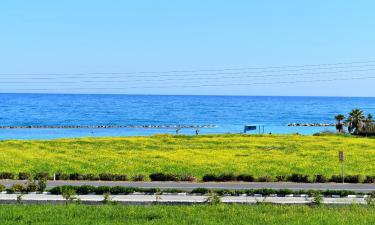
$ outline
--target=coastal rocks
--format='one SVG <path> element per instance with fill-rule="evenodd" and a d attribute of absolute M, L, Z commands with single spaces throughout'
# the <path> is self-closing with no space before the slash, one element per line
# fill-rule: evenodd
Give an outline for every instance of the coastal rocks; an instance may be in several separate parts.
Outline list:
<path fill-rule="evenodd" d="M 218 126 L 214 125 L 56 125 L 58 126 L 50 125 L 31 125 L 27 126 L 0 126 L 0 129 L 77 129 L 84 128 L 89 129 L 110 128 L 141 128 L 145 129 L 149 128 L 164 129 L 193 128 L 197 129 L 198 128 L 214 128 Z"/>
<path fill-rule="evenodd" d="M 286 126 L 298 127 L 300 126 L 309 127 L 323 127 L 334 126 L 337 124 L 327 123 L 290 123 Z"/>

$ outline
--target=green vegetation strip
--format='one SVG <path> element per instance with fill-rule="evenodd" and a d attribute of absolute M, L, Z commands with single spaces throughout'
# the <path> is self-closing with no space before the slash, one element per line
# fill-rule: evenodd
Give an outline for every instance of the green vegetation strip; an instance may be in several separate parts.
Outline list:
<path fill-rule="evenodd" d="M 252 206 L 246 205 L 208 205 L 174 206 L 157 205 L 145 206 L 125 206 L 121 205 L 93 206 L 70 204 L 68 205 L 0 205 L 0 220 L 2 225 L 11 225 L 15 224 L 19 225 L 34 224 L 42 225 L 53 224 L 76 224 L 85 225 L 98 224 L 102 225 L 131 224 L 159 224 L 163 225 L 176 224 L 199 224 L 206 225 L 231 224 L 242 225 L 240 224 L 269 225 L 295 225 L 299 224 L 310 225 L 371 225 L 375 224 L 375 206 L 361 206 L 357 205 L 333 207 L 286 206 L 272 205 L 256 205 Z"/>
<path fill-rule="evenodd" d="M 0 142 L 0 171 L 16 173 L 23 172 L 34 174 L 38 172 L 47 172 L 51 173 L 60 172 L 66 174 L 74 173 L 98 175 L 102 173 L 125 174 L 131 177 L 141 174 L 147 175 L 160 172 L 168 174 L 191 175 L 200 179 L 208 173 L 217 174 L 245 174 L 257 177 L 272 177 L 295 174 L 301 174 L 313 176 L 319 174 L 328 178 L 341 173 L 341 166 L 338 160 L 338 151 L 345 151 L 345 172 L 349 175 L 375 175 L 375 139 L 343 136 L 312 136 L 290 135 L 203 135 L 195 136 L 173 135 L 157 135 L 144 137 L 92 138 L 54 140 L 50 141 L 21 141 L 17 140 Z"/>
<path fill-rule="evenodd" d="M 95 194 L 101 195 L 106 194 L 111 194 L 116 195 L 120 194 L 125 195 L 137 193 L 153 194 L 174 193 L 200 194 L 202 195 L 212 193 L 222 196 L 226 195 L 235 196 L 245 195 L 250 196 L 257 194 L 264 196 L 276 195 L 281 196 L 292 195 L 304 195 L 313 196 L 317 194 L 324 196 L 329 196 L 336 195 L 343 197 L 350 195 L 364 196 L 365 193 L 346 190 L 301 190 L 279 189 L 270 189 L 266 188 L 260 189 L 243 189 L 239 190 L 217 189 L 198 188 L 188 191 L 177 189 L 166 189 L 162 190 L 158 188 L 142 188 L 118 186 L 93 186 L 89 185 L 75 186 L 66 185 L 54 187 L 48 190 L 51 194 L 60 195 L 71 190 L 75 193 L 80 195 Z M 5 186 L 0 184 L 0 192 L 17 193 L 42 192 L 46 190 L 45 186 L 40 187 L 40 185 L 32 183 L 27 185 L 17 184 L 13 185 L 10 189 L 6 189 Z M 375 199 L 375 192 L 367 194 L 371 199 Z"/>

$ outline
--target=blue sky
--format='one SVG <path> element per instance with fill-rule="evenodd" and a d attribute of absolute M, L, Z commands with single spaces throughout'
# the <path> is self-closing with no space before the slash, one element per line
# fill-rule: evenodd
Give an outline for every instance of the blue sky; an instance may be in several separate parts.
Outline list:
<path fill-rule="evenodd" d="M 0 83 L 0 92 L 98 93 L 157 94 L 261 95 L 356 96 L 375 96 L 374 79 L 367 77 L 375 76 L 375 44 L 375 22 L 375 1 L 222 1 L 216 0 L 162 1 L 97 1 L 91 0 L 35 1 L 3 0 L 0 4 Z M 283 65 L 335 64 L 334 68 L 309 67 L 308 71 L 299 70 L 291 75 Z M 228 70 L 241 72 L 239 76 L 212 70 L 231 68 L 255 68 L 265 69 Z M 340 68 L 334 63 L 367 62 L 359 64 L 339 64 Z M 161 72 L 157 73 L 131 73 L 144 71 Z M 267 67 L 282 67 L 275 71 Z M 250 73 L 259 77 L 246 77 Z M 164 73 L 166 71 L 187 71 Z M 127 73 L 114 75 L 108 73 Z"/>

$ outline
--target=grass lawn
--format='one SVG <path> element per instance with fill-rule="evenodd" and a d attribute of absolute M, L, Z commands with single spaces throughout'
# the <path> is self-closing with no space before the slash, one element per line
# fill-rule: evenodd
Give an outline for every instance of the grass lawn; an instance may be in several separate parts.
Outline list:
<path fill-rule="evenodd" d="M 354 205 L 349 206 L 323 207 L 293 206 L 259 205 L 214 205 L 170 206 L 153 205 L 151 206 L 124 206 L 120 205 L 106 206 L 67 205 L 0 205 L 0 220 L 2 225 L 6 225 L 15 224 L 19 225 L 28 224 L 28 225 L 35 224 L 39 225 L 48 224 L 77 224 L 81 225 L 90 224 L 109 224 L 113 225 L 118 224 L 159 224 L 163 225 L 174 224 L 184 224 L 188 225 L 195 224 L 213 225 L 224 224 L 249 224 L 270 225 L 274 224 L 293 225 L 321 225 L 371 225 L 375 224 L 375 207 Z"/>
<path fill-rule="evenodd" d="M 375 175 L 375 139 L 338 136 L 267 135 L 262 136 L 250 135 L 208 135 L 190 136 L 157 135 L 144 137 L 85 138 L 77 139 L 66 139 L 47 141 L 0 141 L 0 172 L 56 172 L 73 173 L 73 172 L 98 174 L 103 172 L 128 174 L 129 175 L 161 172 L 181 174 L 189 174 L 199 177 L 208 173 L 221 173 L 250 174 L 255 176 L 272 175 L 285 175 L 296 173 L 312 175 L 317 174 L 327 175 L 340 174 L 341 168 L 338 159 L 338 150 L 344 150 L 346 155 L 345 170 L 347 174 Z"/>

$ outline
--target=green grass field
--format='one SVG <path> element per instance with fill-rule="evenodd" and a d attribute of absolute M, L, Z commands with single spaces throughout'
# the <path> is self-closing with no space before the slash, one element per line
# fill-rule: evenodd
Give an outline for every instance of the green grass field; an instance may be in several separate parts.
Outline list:
<path fill-rule="evenodd" d="M 375 207 L 354 205 L 350 206 L 326 207 L 290 206 L 260 205 L 214 205 L 172 206 L 120 206 L 122 205 L 113 206 L 56 205 L 0 205 L 0 224 L 5 225 L 15 224 L 22 225 L 69 224 L 89 225 L 96 224 L 100 225 L 107 224 L 115 225 L 118 224 L 158 224 L 162 225 L 175 224 L 184 224 L 188 225 L 197 224 L 207 225 L 230 224 L 237 224 L 282 225 L 338 225 L 371 225 L 375 224 Z"/>
<path fill-rule="evenodd" d="M 180 174 L 189 174 L 199 177 L 208 173 L 221 173 L 250 174 L 255 176 L 272 175 L 286 175 L 297 173 L 312 175 L 317 174 L 327 175 L 340 174 L 341 168 L 338 159 L 338 150 L 344 150 L 346 154 L 345 170 L 347 174 L 375 175 L 375 139 L 338 136 L 267 135 L 263 136 L 247 135 L 211 135 L 189 136 L 158 135 L 145 137 L 93 138 L 71 139 L 65 139 L 49 141 L 23 141 L 17 140 L 0 142 L 0 172 L 38 172 L 91 173 L 98 174 L 103 172 L 129 174 L 127 175 L 142 174 L 147 175 L 151 173 L 160 172 Z"/>

